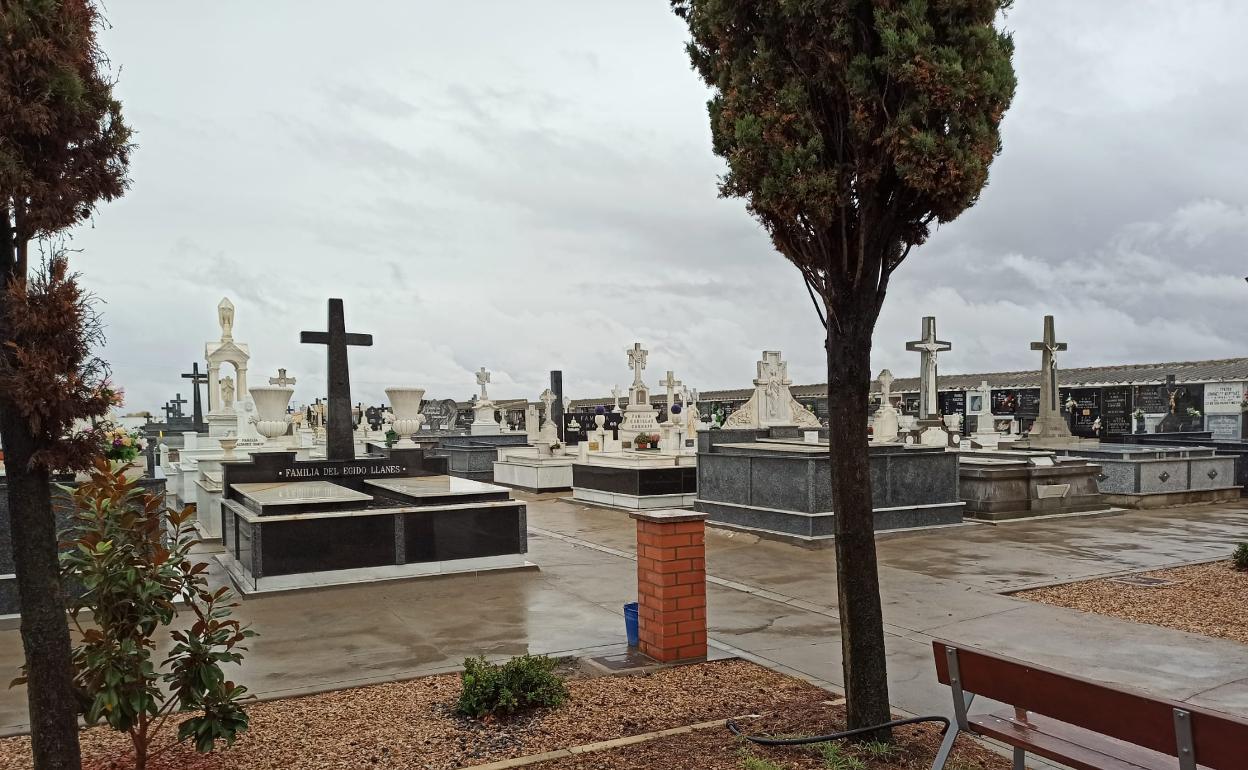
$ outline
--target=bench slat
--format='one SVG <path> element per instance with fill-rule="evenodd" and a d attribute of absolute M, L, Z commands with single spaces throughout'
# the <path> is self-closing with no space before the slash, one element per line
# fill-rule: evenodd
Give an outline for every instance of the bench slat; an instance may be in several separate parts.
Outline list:
<path fill-rule="evenodd" d="M 1202 765 L 1217 770 L 1242 770 L 1247 766 L 1244 747 L 1248 746 L 1248 720 L 1179 702 L 1153 697 L 942 640 L 934 640 L 933 645 L 939 682 L 950 684 L 946 646 L 956 649 L 963 690 L 1173 757 L 1177 751 L 1174 724 L 1174 708 L 1190 712 L 1196 760 Z"/>
<path fill-rule="evenodd" d="M 1020 746 L 1037 755 L 1072 766 L 1079 770 L 1176 770 L 1177 762 L 1175 758 L 1101 735 L 1072 725 L 1032 714 L 1026 722 L 1020 722 L 1009 713 L 973 714 L 968 719 L 972 732 L 994 738 L 1013 746 Z"/>

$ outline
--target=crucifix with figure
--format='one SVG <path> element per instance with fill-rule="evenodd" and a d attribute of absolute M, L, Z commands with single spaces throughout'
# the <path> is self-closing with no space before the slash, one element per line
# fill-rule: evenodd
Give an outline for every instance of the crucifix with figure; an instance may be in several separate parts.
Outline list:
<path fill-rule="evenodd" d="M 200 372 L 198 362 L 193 362 L 192 372 L 181 374 L 182 378 L 190 380 L 192 388 L 193 420 L 197 431 L 203 423 L 203 413 L 199 386 L 208 382 L 208 374 Z"/>
<path fill-rule="evenodd" d="M 301 344 L 325 344 L 327 351 L 328 415 L 326 457 L 330 460 L 354 460 L 354 446 L 347 346 L 372 346 L 372 334 L 346 333 L 342 299 L 332 298 L 328 300 L 328 323 L 326 332 L 301 331 Z"/>
<path fill-rule="evenodd" d="M 1032 342 L 1030 346 L 1032 350 L 1042 352 L 1040 375 L 1040 395 L 1039 416 L 1030 432 L 1030 436 L 1043 437 L 1071 437 L 1070 429 L 1062 412 L 1062 406 L 1059 401 L 1059 388 L 1057 374 L 1056 353 L 1066 351 L 1068 347 L 1067 343 L 1057 341 L 1054 328 L 1054 317 L 1047 314 L 1044 318 L 1044 335 L 1041 341 Z"/>
<path fill-rule="evenodd" d="M 951 350 L 951 343 L 937 339 L 935 317 L 924 317 L 922 324 L 922 339 L 906 342 L 907 351 L 921 352 L 920 397 L 919 418 L 923 420 L 940 420 L 937 392 L 937 359 L 939 353 Z"/>
<path fill-rule="evenodd" d="M 673 371 L 667 370 L 665 379 L 659 382 L 660 386 L 666 388 L 667 392 L 667 400 L 666 404 L 667 420 L 673 422 L 672 408 L 674 400 L 674 393 L 683 383 L 679 380 L 675 379 Z"/>

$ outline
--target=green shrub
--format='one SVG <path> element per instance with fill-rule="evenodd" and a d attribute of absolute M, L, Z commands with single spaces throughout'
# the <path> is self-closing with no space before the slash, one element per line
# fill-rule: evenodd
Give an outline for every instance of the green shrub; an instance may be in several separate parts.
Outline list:
<path fill-rule="evenodd" d="M 1242 543 L 1237 546 L 1232 555 L 1233 566 L 1238 570 L 1243 571 L 1248 571 L 1248 543 Z"/>
<path fill-rule="evenodd" d="M 500 665 L 491 664 L 482 657 L 465 659 L 462 677 L 462 690 L 457 706 L 458 713 L 474 718 L 480 718 L 501 713 L 509 714 L 528 707 L 555 707 L 563 704 L 568 696 L 563 680 L 554 671 L 557 660 L 543 656 L 526 655 L 514 658 Z"/>

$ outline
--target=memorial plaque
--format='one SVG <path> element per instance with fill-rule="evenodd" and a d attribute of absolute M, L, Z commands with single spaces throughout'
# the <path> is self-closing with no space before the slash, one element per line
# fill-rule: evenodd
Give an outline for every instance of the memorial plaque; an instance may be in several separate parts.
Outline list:
<path fill-rule="evenodd" d="M 1213 439 L 1232 440 L 1239 440 L 1243 438 L 1242 427 L 1243 419 L 1240 414 L 1210 414 L 1205 417 L 1205 429 L 1211 432 Z M 1241 457 L 1239 462 L 1248 462 L 1248 458 Z"/>
<path fill-rule="evenodd" d="M 1133 432 L 1131 390 L 1130 386 L 1104 387 L 1101 393 L 1101 424 L 1102 434 L 1128 434 Z"/>
<path fill-rule="evenodd" d="M 911 415 L 918 415 L 920 407 L 920 394 L 907 394 L 903 396 L 902 410 L 904 414 Z"/>
<path fill-rule="evenodd" d="M 1015 415 L 1018 411 L 1018 392 L 1014 390 L 992 390 L 991 395 L 992 413 L 995 415 Z"/>
<path fill-rule="evenodd" d="M 1040 388 L 1026 389 L 1017 391 L 1017 398 L 1018 406 L 1017 415 L 1021 416 L 1038 417 L 1040 412 Z"/>
<path fill-rule="evenodd" d="M 966 391 L 945 391 L 938 393 L 938 410 L 941 415 L 949 415 L 958 414 L 964 416 L 966 415 Z"/>
<path fill-rule="evenodd" d="M 1060 388 L 1059 393 L 1061 406 L 1064 412 L 1071 414 L 1068 404 L 1072 398 L 1075 403 L 1071 425 L 1071 432 L 1078 436 L 1087 437 L 1095 437 L 1094 425 L 1100 414 L 1100 400 L 1101 392 L 1099 388 Z"/>
<path fill-rule="evenodd" d="M 1204 414 L 1237 414 L 1241 413 L 1245 390 L 1243 383 L 1235 382 L 1233 383 L 1209 383 L 1204 386 Z"/>
<path fill-rule="evenodd" d="M 1169 402 L 1167 393 L 1164 385 L 1138 385 L 1133 387 L 1133 408 L 1142 410 L 1146 414 L 1165 414 L 1169 412 Z"/>

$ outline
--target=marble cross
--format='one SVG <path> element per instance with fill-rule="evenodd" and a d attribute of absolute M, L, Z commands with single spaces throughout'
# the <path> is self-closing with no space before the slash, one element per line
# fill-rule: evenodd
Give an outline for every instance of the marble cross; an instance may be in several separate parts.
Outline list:
<path fill-rule="evenodd" d="M 345 331 L 343 303 L 342 299 L 332 298 L 328 302 L 328 315 L 327 332 L 301 331 L 301 342 L 305 344 L 324 344 L 327 350 L 328 421 L 326 460 L 354 460 L 354 447 L 348 359 L 348 346 L 371 346 L 373 342 L 372 334 L 349 333 Z"/>
<path fill-rule="evenodd" d="M 281 387 L 285 387 L 296 384 L 296 377 L 287 377 L 287 370 L 284 368 L 278 368 L 278 377 L 270 377 L 268 381 L 270 385 L 275 385 Z"/>
<path fill-rule="evenodd" d="M 193 408 L 193 420 L 197 429 L 203 422 L 203 413 L 199 385 L 207 383 L 208 379 L 207 373 L 200 373 L 198 362 L 194 362 L 193 367 L 191 372 L 182 374 L 181 377 L 191 381 L 193 392 L 192 396 Z"/>
<path fill-rule="evenodd" d="M 482 366 L 476 374 L 476 380 L 481 388 L 480 400 L 484 401 L 488 400 L 487 389 L 487 385 L 491 380 L 491 373 Z"/>
<path fill-rule="evenodd" d="M 1055 353 L 1068 350 L 1067 343 L 1057 342 L 1054 327 L 1054 317 L 1047 314 L 1044 318 L 1044 337 L 1042 341 L 1032 342 L 1030 348 L 1036 351 L 1042 351 L 1041 378 L 1041 414 L 1049 413 L 1056 414 L 1060 413 L 1058 384 Z"/>
<path fill-rule="evenodd" d="M 612 387 L 611 393 L 613 397 L 614 401 L 614 408 L 618 410 L 619 406 L 619 399 L 622 394 L 620 390 L 618 385 Z"/>
<path fill-rule="evenodd" d="M 629 365 L 634 371 L 634 387 L 643 387 L 641 372 L 646 366 L 646 362 L 648 351 L 642 348 L 641 343 L 634 343 L 633 347 L 627 350 Z"/>
<path fill-rule="evenodd" d="M 891 386 L 895 379 L 890 370 L 884 368 L 877 378 L 881 386 L 881 407 L 891 406 Z"/>
<path fill-rule="evenodd" d="M 939 410 L 937 400 L 937 353 L 951 350 L 951 343 L 937 339 L 935 317 L 924 317 L 922 324 L 923 335 L 920 340 L 906 342 L 906 350 L 921 353 L 920 400 L 920 419 L 939 419 Z"/>
<path fill-rule="evenodd" d="M 683 383 L 679 380 L 675 379 L 673 371 L 669 370 L 666 373 L 666 379 L 659 382 L 660 386 L 666 388 L 667 392 L 667 399 L 668 419 L 671 420 L 671 408 L 673 404 L 674 396 L 674 390 L 680 387 Z"/>

